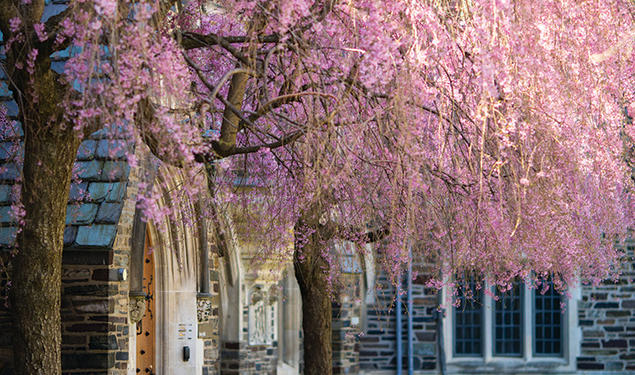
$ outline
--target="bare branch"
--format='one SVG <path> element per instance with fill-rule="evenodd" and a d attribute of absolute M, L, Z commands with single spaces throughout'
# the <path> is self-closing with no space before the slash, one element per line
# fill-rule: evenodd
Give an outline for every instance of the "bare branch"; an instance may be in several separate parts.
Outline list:
<path fill-rule="evenodd" d="M 382 226 L 376 229 L 364 231 L 362 228 L 342 225 L 333 221 L 329 221 L 325 226 L 331 228 L 336 237 L 339 237 L 340 239 L 357 243 L 374 243 L 380 241 L 390 235 L 390 231 L 388 227 Z"/>
<path fill-rule="evenodd" d="M 216 149 L 217 142 L 212 142 L 212 146 L 215 152 L 221 156 L 225 157 L 233 155 L 242 154 L 247 154 L 256 152 L 264 148 L 270 149 L 274 149 L 290 144 L 294 142 L 306 133 L 302 130 L 294 132 L 283 137 L 277 141 L 265 144 L 252 146 L 238 147 L 234 147 L 233 149 L 229 150 Z"/>
<path fill-rule="evenodd" d="M 271 109 L 276 108 L 280 106 L 288 103 L 292 101 L 292 99 L 297 99 L 303 96 L 311 95 L 314 96 L 329 97 L 337 101 L 337 99 L 334 95 L 325 93 L 311 91 L 309 92 L 302 92 L 290 94 L 282 95 L 272 99 L 266 103 L 258 110 L 257 115 L 261 116 Z"/>
<path fill-rule="evenodd" d="M 278 43 L 281 39 L 278 34 L 264 35 L 258 36 L 254 39 L 246 36 L 227 36 L 223 37 L 213 34 L 202 34 L 190 32 L 182 33 L 182 45 L 185 49 L 190 50 L 188 49 L 203 48 L 218 45 L 225 47 L 223 44 L 231 45 L 230 44 L 246 43 L 252 41 L 256 41 L 260 43 Z"/>
<path fill-rule="evenodd" d="M 192 33 L 181 34 L 181 44 L 186 50 L 196 48 L 207 47 L 216 45 L 220 45 L 242 63 L 248 66 L 250 65 L 249 60 L 235 47 L 224 37 L 219 36 L 215 34 L 210 34 L 204 35 Z"/>

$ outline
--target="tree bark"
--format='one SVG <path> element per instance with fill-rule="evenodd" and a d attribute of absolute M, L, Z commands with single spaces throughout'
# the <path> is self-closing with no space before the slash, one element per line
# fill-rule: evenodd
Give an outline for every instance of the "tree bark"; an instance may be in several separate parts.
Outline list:
<path fill-rule="evenodd" d="M 17 239 L 18 251 L 13 261 L 11 298 L 14 320 L 13 348 L 15 373 L 19 375 L 61 375 L 61 332 L 60 303 L 63 236 L 72 169 L 80 139 L 72 134 L 72 127 L 52 126 L 48 124 L 45 131 L 40 127 L 27 123 L 25 127 L 25 156 L 23 169 L 22 200 L 25 210 L 24 225 Z"/>
<path fill-rule="evenodd" d="M 40 42 L 34 33 L 33 25 L 41 20 L 45 5 L 45 0 L 32 0 L 26 5 L 18 1 L 0 1 L 0 27 L 6 41 L 13 36 L 9 24 L 12 17 L 20 17 L 22 31 L 27 31 L 23 39 L 18 38 L 6 52 L 6 59 L 3 65 L 9 78 L 14 98 L 19 106 L 19 116 L 24 132 L 24 155 L 21 185 L 21 200 L 25 214 L 19 226 L 21 230 L 17 237 L 17 254 L 11 262 L 11 281 L 10 296 L 14 322 L 13 329 L 13 357 L 15 373 L 19 375 L 61 375 L 61 326 L 60 309 L 63 237 L 72 170 L 80 140 L 71 123 L 64 116 L 67 110 L 60 105 L 68 92 L 68 87 L 51 68 L 50 52 L 44 42 Z M 40 48 L 33 67 L 27 70 L 30 48 Z"/>
<path fill-rule="evenodd" d="M 60 307 L 62 255 L 66 211 L 73 165 L 79 143 L 70 130 L 51 129 L 43 134 L 37 134 L 33 126 L 25 126 L 25 157 L 23 171 L 22 199 L 26 212 L 22 231 L 18 236 L 18 252 L 13 262 L 12 283 L 12 305 L 14 313 L 14 364 L 17 375 L 32 375 L 37 374 L 56 375 L 61 373 L 61 330 Z"/>
<path fill-rule="evenodd" d="M 308 242 L 301 245 L 296 241 L 294 255 L 294 265 L 296 278 L 299 285 L 302 301 L 302 320 L 304 351 L 304 375 L 331 375 L 333 370 L 332 361 L 332 309 L 331 300 L 328 290 L 328 282 L 327 278 L 328 266 L 322 255 L 322 248 L 328 242 L 321 238 L 319 229 L 310 238 Z M 300 224 L 296 226 L 296 234 L 302 238 L 304 225 Z"/>

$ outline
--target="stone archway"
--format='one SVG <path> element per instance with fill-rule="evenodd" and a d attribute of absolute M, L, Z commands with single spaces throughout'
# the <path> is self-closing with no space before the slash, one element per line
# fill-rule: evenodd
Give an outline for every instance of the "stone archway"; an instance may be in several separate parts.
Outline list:
<path fill-rule="evenodd" d="M 170 207 L 178 215 L 142 225 L 149 239 L 147 248 L 142 251 L 143 256 L 142 266 L 147 259 L 154 263 L 154 291 L 146 289 L 135 298 L 131 289 L 131 307 L 139 301 L 145 301 L 147 306 L 140 309 L 146 315 L 135 325 L 134 308 L 131 308 L 130 346 L 130 363 L 128 374 L 145 373 L 145 360 L 141 357 L 150 353 L 140 354 L 144 347 L 153 347 L 146 340 L 144 325 L 152 324 L 147 321 L 149 313 L 153 314 L 155 325 L 153 348 L 155 361 L 152 368 L 154 374 L 189 375 L 216 372 L 218 357 L 218 316 L 221 310 L 218 277 L 209 279 L 210 270 L 216 270 L 219 261 L 210 258 L 209 237 L 201 233 L 208 230 L 206 225 L 191 225 L 185 221 L 184 215 L 193 215 L 196 221 L 197 213 L 192 204 L 171 201 L 168 192 L 183 181 L 179 173 L 162 166 L 154 185 L 161 192 L 160 207 Z M 139 272 L 139 254 L 135 254 L 134 241 L 131 257 L 131 273 Z M 143 329 L 141 338 L 136 334 L 140 325 Z M 147 266 L 147 276 L 151 273 Z"/>

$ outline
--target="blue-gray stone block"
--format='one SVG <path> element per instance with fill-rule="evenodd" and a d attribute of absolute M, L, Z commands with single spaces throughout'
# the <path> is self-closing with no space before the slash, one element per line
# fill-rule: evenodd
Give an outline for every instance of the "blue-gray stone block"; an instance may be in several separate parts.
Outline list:
<path fill-rule="evenodd" d="M 45 6 L 43 13 L 42 12 L 41 22 L 46 22 L 49 18 L 58 14 L 65 10 L 67 6 L 66 4 L 58 4 L 52 3 L 54 4 L 49 4 Z"/>
<path fill-rule="evenodd" d="M 121 161 L 106 161 L 101 175 L 101 180 L 106 181 L 115 181 L 125 179 L 128 175 L 130 168 L 127 162 Z"/>
<path fill-rule="evenodd" d="M 61 60 L 57 61 L 52 61 L 51 64 L 51 70 L 52 70 L 60 74 L 63 74 L 65 70 L 65 62 L 67 61 Z"/>
<path fill-rule="evenodd" d="M 113 242 L 116 232 L 116 225 L 92 225 L 90 226 L 83 226 L 79 227 L 75 243 L 80 246 L 109 247 Z"/>
<path fill-rule="evenodd" d="M 78 176 L 83 179 L 90 180 L 98 179 L 102 171 L 102 167 L 103 163 L 100 161 L 92 160 L 94 161 L 76 162 L 75 164 L 78 169 Z"/>
<path fill-rule="evenodd" d="M 6 126 L 0 127 L 0 140 L 5 140 L 23 136 L 24 134 L 22 128 L 21 123 L 17 121 L 12 121 L 10 126 Z M 1 107 L 4 103 L 0 103 Z"/>
<path fill-rule="evenodd" d="M 0 161 L 16 160 L 23 156 L 23 142 L 18 143 L 16 139 L 16 142 L 10 141 L 0 142 Z"/>
<path fill-rule="evenodd" d="M 0 206 L 0 223 L 11 223 L 15 224 L 16 223 L 16 219 L 15 218 L 11 213 L 11 206 Z"/>
<path fill-rule="evenodd" d="M 122 203 L 102 203 L 97 214 L 95 221 L 97 223 L 102 223 L 115 224 L 117 223 L 122 210 Z"/>
<path fill-rule="evenodd" d="M 95 150 L 96 146 L 96 142 L 93 140 L 84 140 L 80 145 L 77 154 L 77 160 L 92 160 L 94 157 Z"/>
<path fill-rule="evenodd" d="M 0 161 L 5 161 L 12 158 L 15 146 L 15 142 L 6 141 L 4 142 L 0 142 Z"/>
<path fill-rule="evenodd" d="M 433 343 L 425 342 L 421 342 L 423 343 L 415 343 L 413 349 L 414 354 L 418 356 L 432 356 L 436 355 L 436 345 Z"/>
<path fill-rule="evenodd" d="M 98 139 L 107 138 L 109 133 L 109 129 L 105 127 L 91 134 L 90 137 L 92 139 Z"/>
<path fill-rule="evenodd" d="M 127 149 L 125 141 L 121 140 L 99 140 L 97 148 L 97 157 L 105 159 L 120 159 L 125 158 Z"/>
<path fill-rule="evenodd" d="M 77 235 L 78 227 L 74 226 L 67 226 L 64 231 L 63 242 L 64 240 L 64 245 L 67 246 L 72 245 Z"/>
<path fill-rule="evenodd" d="M 83 203 L 85 204 L 72 204 L 67 206 L 66 217 L 66 224 L 76 224 L 83 225 L 92 223 L 97 213 L 99 205 L 95 204 Z"/>
<path fill-rule="evenodd" d="M 132 139 L 132 135 L 131 131 L 129 127 L 121 124 L 106 124 L 99 130 L 95 132 L 90 135 L 90 139 L 94 139 L 98 140 L 107 138 L 112 140 L 115 139 L 120 139 L 127 138 Z"/>
<path fill-rule="evenodd" d="M 75 91 L 79 92 L 83 92 L 84 90 L 81 85 L 79 80 L 77 79 L 76 79 L 72 81 L 72 87 Z"/>
<path fill-rule="evenodd" d="M 104 201 L 111 202 L 119 202 L 122 200 L 125 193 L 126 183 L 114 182 L 94 182 L 89 185 L 88 192 L 91 200 L 100 202 Z"/>
<path fill-rule="evenodd" d="M 7 115 L 10 117 L 15 117 L 19 114 L 19 109 L 18 105 L 15 100 L 10 100 L 12 101 L 3 102 L 7 110 Z"/>
<path fill-rule="evenodd" d="M 20 171 L 15 163 L 9 163 L 0 166 L 0 180 L 14 180 L 20 175 Z"/>
<path fill-rule="evenodd" d="M 69 201 L 73 202 L 81 200 L 84 200 L 87 194 L 87 190 L 88 184 L 87 182 L 80 182 L 82 183 L 73 182 L 70 188 Z"/>
<path fill-rule="evenodd" d="M 65 50 L 57 51 L 49 56 L 52 58 L 50 59 L 55 60 L 65 60 L 69 58 L 70 59 L 72 46 L 70 46 L 64 49 Z"/>
<path fill-rule="evenodd" d="M 15 244 L 15 241 L 17 233 L 17 228 L 15 227 L 0 227 L 0 245 L 11 246 Z"/>
<path fill-rule="evenodd" d="M 13 197 L 12 192 L 13 185 L 0 185 L 0 203 L 4 204 L 9 203 L 13 201 Z"/>
<path fill-rule="evenodd" d="M 5 81 L 0 81 L 0 97 L 3 97 L 8 98 L 12 97 L 13 92 L 9 89 L 8 83 Z M 1 68 L 0 71 L 2 70 Z"/>
<path fill-rule="evenodd" d="M 113 183 L 113 186 L 108 195 L 106 199 L 107 202 L 118 202 L 122 201 L 126 191 L 127 182 L 116 182 L 118 183 Z"/>
<path fill-rule="evenodd" d="M 109 124 L 98 130 L 90 135 L 90 139 L 105 139 L 107 138 L 111 140 L 118 139 L 127 138 L 131 138 L 132 136 L 129 128 L 121 124 L 117 125 Z"/>
<path fill-rule="evenodd" d="M 88 187 L 88 194 L 91 200 L 100 202 L 105 200 L 108 195 L 112 189 L 114 184 L 112 183 L 96 182 L 92 182 Z"/>

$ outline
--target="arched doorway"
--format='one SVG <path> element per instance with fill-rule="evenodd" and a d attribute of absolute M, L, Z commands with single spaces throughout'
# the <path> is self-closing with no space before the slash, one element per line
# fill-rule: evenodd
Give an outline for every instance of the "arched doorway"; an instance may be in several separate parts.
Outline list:
<path fill-rule="evenodd" d="M 146 311 L 142 319 L 137 323 L 136 336 L 136 373 L 152 375 L 155 374 L 156 364 L 156 310 L 155 306 L 156 286 L 155 267 L 154 254 L 151 250 L 152 246 L 150 240 L 149 233 L 146 232 L 143 261 L 143 291 L 146 296 Z"/>
<path fill-rule="evenodd" d="M 144 220 L 141 208 L 136 209 L 131 241 L 130 270 L 130 298 L 129 363 L 127 375 L 144 374 L 177 375 L 193 375 L 218 372 L 219 352 L 219 324 L 221 305 L 220 273 L 213 240 L 207 236 L 208 226 L 203 215 L 189 202 L 173 198 L 169 193 L 184 183 L 180 175 L 161 167 L 154 184 L 161 197 L 157 203 L 160 208 L 170 207 L 176 214 L 152 220 Z"/>

